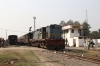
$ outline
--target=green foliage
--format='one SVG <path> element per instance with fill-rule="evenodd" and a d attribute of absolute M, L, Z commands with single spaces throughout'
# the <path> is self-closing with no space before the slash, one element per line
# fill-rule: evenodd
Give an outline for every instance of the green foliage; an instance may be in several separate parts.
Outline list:
<path fill-rule="evenodd" d="M 73 20 L 70 20 L 65 24 L 69 25 L 73 25 L 73 23 L 74 25 Z"/>
<path fill-rule="evenodd" d="M 90 28 L 91 28 L 89 24 L 86 22 L 85 22 L 81 25 L 83 25 L 83 29 L 86 29 L 82 32 L 85 33 L 86 36 L 89 36 L 90 34 Z"/>
<path fill-rule="evenodd" d="M 77 21 L 72 22 L 74 21 L 70 19 L 70 20 L 65 23 L 65 21 L 61 21 L 60 25 L 59 23 L 60 26 L 71 25 L 80 25 L 80 23 L 81 22 Z"/>
<path fill-rule="evenodd" d="M 99 31 L 93 31 L 90 33 L 90 37 L 94 39 L 100 39 L 100 35 Z"/>
<path fill-rule="evenodd" d="M 34 62 L 39 61 L 41 60 L 35 55 L 33 51 L 29 50 L 24 51 L 26 50 L 20 50 L 22 51 L 19 50 L 17 51 L 4 51 L 4 53 L 0 53 L 0 62 L 2 62 L 6 60 L 18 59 L 14 64 L 14 66 L 39 66 L 39 64 Z M 3 66 L 3 65 L 2 64 L 2 66 Z M 4 66 L 5 66 L 5 65 L 4 64 Z"/>
<path fill-rule="evenodd" d="M 74 24 L 75 25 L 80 25 L 80 22 L 79 21 L 75 21 Z"/>
<path fill-rule="evenodd" d="M 85 22 L 82 24 L 84 29 L 90 29 L 91 28 L 89 24 L 86 22 Z"/>
<path fill-rule="evenodd" d="M 62 22 L 58 25 L 62 26 L 65 26 L 66 25 L 65 21 L 60 21 Z"/>
<path fill-rule="evenodd" d="M 98 29 L 99 34 L 100 33 L 100 29 Z"/>
<path fill-rule="evenodd" d="M 80 22 L 78 21 L 74 21 L 73 23 L 73 20 L 70 20 L 65 23 L 68 25 L 80 25 Z"/>

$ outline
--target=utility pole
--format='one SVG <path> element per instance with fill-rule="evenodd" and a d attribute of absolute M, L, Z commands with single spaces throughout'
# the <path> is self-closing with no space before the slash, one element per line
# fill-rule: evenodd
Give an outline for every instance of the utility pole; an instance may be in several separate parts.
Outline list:
<path fill-rule="evenodd" d="M 86 11 L 85 22 L 89 23 L 88 22 L 88 20 L 87 9 Z"/>
<path fill-rule="evenodd" d="M 33 17 L 34 21 L 34 32 L 35 30 L 35 21 L 36 17 Z"/>
<path fill-rule="evenodd" d="M 7 39 L 7 28 L 6 30 L 6 41 Z"/>
<path fill-rule="evenodd" d="M 88 18 L 87 11 L 86 9 L 85 21 L 85 23 L 86 21 L 88 25 Z M 86 29 L 85 32 L 86 36 L 89 36 L 89 32 L 88 34 L 89 29 Z"/>

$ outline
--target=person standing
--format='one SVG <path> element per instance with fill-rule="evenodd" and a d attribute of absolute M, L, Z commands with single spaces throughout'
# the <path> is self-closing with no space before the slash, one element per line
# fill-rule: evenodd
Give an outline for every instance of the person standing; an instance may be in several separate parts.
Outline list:
<path fill-rule="evenodd" d="M 68 42 L 67 37 L 65 41 L 66 41 L 66 46 L 68 46 Z"/>
<path fill-rule="evenodd" d="M 92 40 L 88 39 L 88 50 L 90 50 L 90 41 Z"/>
<path fill-rule="evenodd" d="M 86 40 L 84 38 L 84 50 L 86 47 Z"/>
<path fill-rule="evenodd" d="M 2 48 L 2 38 L 0 38 L 0 48 Z"/>
<path fill-rule="evenodd" d="M 2 47 L 4 47 L 4 42 L 5 42 L 3 37 L 2 42 Z"/>
<path fill-rule="evenodd" d="M 94 47 L 94 43 L 92 39 L 90 41 L 90 46 L 91 44 L 93 49 Z"/>
<path fill-rule="evenodd" d="M 90 50 L 90 41 L 88 41 L 88 50 Z"/>

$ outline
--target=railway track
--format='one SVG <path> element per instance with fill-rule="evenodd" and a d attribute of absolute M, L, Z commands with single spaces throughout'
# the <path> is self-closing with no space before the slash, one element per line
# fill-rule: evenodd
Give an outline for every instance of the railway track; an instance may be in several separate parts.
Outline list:
<path fill-rule="evenodd" d="M 82 55 L 76 54 L 78 53 L 73 54 L 66 51 L 57 51 L 51 50 L 48 52 L 52 52 L 57 54 L 58 55 L 64 55 L 66 59 L 67 58 L 70 58 L 68 59 L 72 58 L 81 60 L 93 63 L 98 64 L 100 64 L 100 57 L 90 57 Z"/>

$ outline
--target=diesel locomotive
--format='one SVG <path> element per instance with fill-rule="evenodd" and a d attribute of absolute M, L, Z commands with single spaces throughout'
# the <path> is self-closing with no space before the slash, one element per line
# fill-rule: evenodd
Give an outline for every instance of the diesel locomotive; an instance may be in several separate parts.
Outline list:
<path fill-rule="evenodd" d="M 30 32 L 20 37 L 20 38 L 23 37 L 23 42 L 21 42 L 27 44 L 25 45 L 30 45 L 36 47 L 44 48 L 51 49 L 64 49 L 65 47 L 65 41 L 62 37 L 62 27 L 60 25 L 54 24 L 52 25 L 48 25 L 50 26 L 43 27 L 32 32 Z"/>

